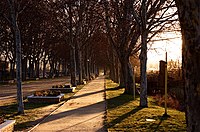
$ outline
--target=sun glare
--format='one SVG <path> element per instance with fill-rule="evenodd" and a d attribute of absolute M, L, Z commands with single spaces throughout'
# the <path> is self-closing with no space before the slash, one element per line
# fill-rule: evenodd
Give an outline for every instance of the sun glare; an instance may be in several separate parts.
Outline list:
<path fill-rule="evenodd" d="M 182 41 L 181 36 L 180 34 L 170 33 L 171 34 L 167 33 L 169 34 L 164 34 L 165 39 L 162 39 L 161 37 L 160 41 L 155 41 L 150 44 L 149 47 L 148 54 L 147 52 L 148 58 L 147 69 L 148 71 L 157 70 L 159 69 L 159 62 L 160 60 L 164 60 L 165 62 L 165 54 L 167 51 L 167 60 L 170 61 L 170 60 L 177 61 L 181 62 L 182 57 Z M 169 39 L 166 39 L 167 38 Z"/>

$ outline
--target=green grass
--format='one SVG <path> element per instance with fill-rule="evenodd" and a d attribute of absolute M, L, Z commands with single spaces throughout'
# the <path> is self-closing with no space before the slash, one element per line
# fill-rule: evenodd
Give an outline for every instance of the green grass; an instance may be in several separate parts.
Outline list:
<path fill-rule="evenodd" d="M 41 121 L 41 119 L 42 119 L 47 116 L 54 110 L 64 103 L 64 102 L 65 101 L 69 100 L 73 95 L 81 89 L 82 89 L 84 85 L 78 85 L 74 93 L 67 93 L 64 95 L 64 101 L 57 104 L 39 103 L 29 103 L 26 98 L 24 101 L 24 104 L 25 114 L 21 115 L 17 115 L 17 105 L 16 103 L 8 104 L 9 105 L 0 106 L 0 115 L 4 115 L 2 116 L 6 119 L 12 119 L 16 120 L 15 126 L 14 130 L 17 131 L 22 131 L 31 127 L 32 127 Z"/>
<path fill-rule="evenodd" d="M 168 115 L 170 115 L 170 117 L 165 117 L 163 116 L 164 112 L 164 108 L 156 105 L 155 101 L 152 97 L 148 97 L 148 103 L 149 107 L 147 108 L 143 108 L 139 107 L 139 97 L 137 97 L 135 101 L 131 95 L 127 95 L 123 94 L 124 90 L 124 89 L 117 88 L 118 84 L 111 82 L 113 81 L 107 80 L 106 83 L 106 88 L 107 110 L 107 125 L 108 131 L 114 132 L 115 131 L 136 132 L 151 132 L 170 131 L 181 132 L 186 131 L 185 114 L 186 113 L 173 109 L 168 109 Z M 156 121 L 146 121 L 146 119 L 153 119 Z"/>

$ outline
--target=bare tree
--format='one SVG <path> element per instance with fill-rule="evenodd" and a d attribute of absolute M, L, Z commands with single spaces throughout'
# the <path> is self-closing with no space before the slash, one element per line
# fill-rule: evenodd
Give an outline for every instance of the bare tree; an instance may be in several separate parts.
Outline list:
<path fill-rule="evenodd" d="M 121 72 L 120 79 L 120 85 L 121 87 L 125 87 L 125 93 L 129 94 L 133 94 L 133 86 L 135 86 L 135 84 L 133 84 L 133 69 L 129 61 L 131 61 L 129 59 L 130 55 L 134 52 L 137 52 L 137 41 L 140 35 L 140 30 L 137 25 L 135 20 L 134 19 L 131 14 L 133 2 L 129 0 L 123 1 L 112 1 L 114 0 L 108 1 L 104 0 L 105 18 L 105 26 L 106 24 L 107 33 L 110 43 L 115 50 L 119 59 L 121 65 L 120 74 Z"/>
<path fill-rule="evenodd" d="M 176 11 L 171 10 L 175 6 L 173 0 L 164 1 L 156 0 L 155 1 L 149 0 L 138 0 L 133 9 L 132 13 L 136 21 L 138 26 L 140 27 L 141 37 L 141 41 L 140 50 L 141 48 L 140 57 L 140 75 L 141 80 L 140 99 L 140 106 L 145 107 L 149 106 L 148 105 L 147 98 L 147 75 L 146 71 L 147 63 L 147 46 L 148 42 L 150 42 L 152 38 L 156 36 L 158 33 L 163 32 L 164 29 L 173 24 L 173 22 L 177 20 L 174 16 L 176 15 Z M 140 8 L 137 10 L 135 9 Z"/>
<path fill-rule="evenodd" d="M 7 3 L 7 7 L 9 8 L 8 14 L 7 14 L 2 11 L 1 12 L 1 13 L 3 16 L 9 23 L 13 32 L 14 40 L 14 41 L 16 45 L 16 56 L 17 64 L 16 62 L 17 71 L 16 69 L 17 85 L 17 96 L 18 108 L 18 112 L 19 114 L 23 114 L 24 112 L 23 96 L 22 93 L 22 83 L 21 85 L 22 80 L 21 57 L 21 37 L 20 30 L 18 26 L 18 17 L 19 13 L 23 10 L 20 7 L 20 2 L 12 0 L 8 0 L 4 3 Z"/>
<path fill-rule="evenodd" d="M 165 1 L 155 0 L 156 1 L 148 0 L 138 0 L 134 1 L 130 0 L 118 1 L 104 1 L 105 17 L 107 32 L 110 42 L 115 50 L 122 66 L 121 73 L 122 74 L 120 83 L 126 86 L 125 93 L 132 94 L 133 90 L 132 74 L 132 68 L 129 62 L 130 55 L 137 53 L 141 49 L 140 55 L 141 69 L 141 100 L 140 105 L 145 107 L 148 106 L 147 101 L 147 79 L 146 75 L 147 53 L 147 44 L 157 33 L 161 32 L 165 25 L 171 22 L 173 17 L 176 13 L 167 14 L 167 10 L 171 7 L 173 2 L 169 1 Z M 140 38 L 141 35 L 141 40 Z"/>

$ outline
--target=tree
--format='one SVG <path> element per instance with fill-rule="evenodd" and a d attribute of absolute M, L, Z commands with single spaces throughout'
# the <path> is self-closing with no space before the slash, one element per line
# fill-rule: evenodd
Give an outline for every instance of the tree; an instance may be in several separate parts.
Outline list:
<path fill-rule="evenodd" d="M 20 30 L 18 26 L 18 21 L 17 19 L 20 11 L 19 6 L 20 8 L 20 3 L 17 1 L 11 0 L 7 0 L 6 2 L 9 9 L 9 13 L 7 14 L 3 13 L 3 11 L 1 11 L 1 13 L 6 20 L 7 20 L 10 25 L 13 32 L 14 40 L 14 41 L 16 45 L 16 68 L 17 86 L 17 96 L 18 110 L 18 114 L 23 114 L 24 112 L 23 96 L 22 92 L 22 88 L 21 84 L 22 80 L 21 57 L 21 37 Z"/>
<path fill-rule="evenodd" d="M 140 62 L 140 66 L 141 78 L 141 82 L 140 99 L 140 106 L 145 107 L 149 106 L 148 105 L 147 98 L 147 75 L 146 71 L 147 59 L 147 42 L 148 34 L 146 26 L 147 28 L 147 14 L 146 16 L 147 10 L 147 0 L 142 0 L 141 9 L 141 33 L 142 31 L 141 36 L 141 45 Z"/>
<path fill-rule="evenodd" d="M 106 18 L 105 17 L 107 32 L 110 42 L 113 46 L 116 52 L 122 67 L 121 68 L 122 74 L 121 79 L 120 83 L 125 86 L 125 93 L 132 94 L 133 88 L 132 75 L 128 73 L 132 73 L 132 69 L 129 61 L 130 55 L 134 54 L 141 50 L 140 54 L 141 70 L 141 100 L 140 105 L 145 107 L 148 106 L 147 101 L 147 79 L 146 74 L 147 52 L 147 44 L 157 33 L 161 32 L 164 27 L 169 23 L 173 22 L 172 19 L 175 14 L 174 12 L 170 13 L 167 12 L 169 8 L 173 6 L 173 1 L 166 1 L 154 0 L 156 1 L 148 0 L 139 0 L 133 1 L 129 0 L 119 1 L 104 1 L 105 14 Z"/>
<path fill-rule="evenodd" d="M 163 30 L 168 28 L 168 26 L 173 24 L 173 22 L 177 19 L 173 17 L 177 14 L 172 10 L 169 13 L 169 9 L 172 9 L 173 6 L 174 8 L 174 1 L 172 0 L 161 1 L 159 0 L 151 1 L 153 0 L 139 0 L 137 4 L 134 6 L 138 8 L 132 8 L 134 9 L 132 13 L 137 23 L 138 24 L 136 25 L 140 27 L 141 38 L 140 57 L 140 76 L 141 80 L 140 97 L 140 106 L 145 107 L 149 106 L 148 105 L 147 98 L 147 74 L 146 70 L 147 60 L 147 46 L 148 42 L 150 42 L 152 38 L 158 34 L 159 32 L 163 32 Z M 139 10 L 135 10 L 135 9 L 139 8 Z"/>
<path fill-rule="evenodd" d="M 105 18 L 105 26 L 106 24 L 107 33 L 110 43 L 114 49 L 117 54 L 121 67 L 120 72 L 120 85 L 121 87 L 125 87 L 125 92 L 123 93 L 129 94 L 133 94 L 133 85 L 134 87 L 133 80 L 133 68 L 130 63 L 130 55 L 137 52 L 138 51 L 137 46 L 137 42 L 139 38 L 140 34 L 140 31 L 139 26 L 136 25 L 136 20 L 132 17 L 131 13 L 132 11 L 133 1 L 128 0 L 122 1 L 115 1 L 111 0 L 111 1 L 104 0 Z"/>
<path fill-rule="evenodd" d="M 187 131 L 190 132 L 199 132 L 200 130 L 200 104 L 199 106 L 200 100 L 200 79 L 199 75 L 200 71 L 200 60 L 199 62 L 200 54 L 200 19 L 199 15 L 200 9 L 200 1 L 198 0 L 176 0 L 176 4 L 178 8 L 178 12 L 181 29 L 183 45 L 182 50 L 183 70 L 183 74 L 185 83 L 186 105 L 186 111 Z"/>

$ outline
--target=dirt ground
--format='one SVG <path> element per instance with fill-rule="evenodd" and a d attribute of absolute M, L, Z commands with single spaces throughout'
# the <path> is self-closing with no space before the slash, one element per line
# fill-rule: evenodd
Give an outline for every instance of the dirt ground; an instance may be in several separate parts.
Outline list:
<path fill-rule="evenodd" d="M 43 79 L 35 81 L 27 81 L 22 83 L 23 95 L 23 97 L 25 97 L 32 94 L 33 92 L 47 89 L 51 88 L 54 85 L 62 85 L 70 82 L 70 78 L 68 77 L 60 77 L 62 78 L 47 79 Z M 17 88 L 16 84 L 7 84 L 5 85 L 0 85 L 0 106 L 7 104 L 11 103 L 17 100 L 16 99 Z"/>

